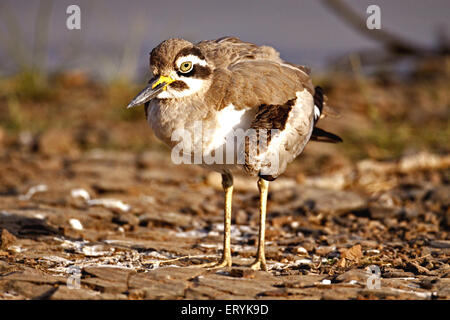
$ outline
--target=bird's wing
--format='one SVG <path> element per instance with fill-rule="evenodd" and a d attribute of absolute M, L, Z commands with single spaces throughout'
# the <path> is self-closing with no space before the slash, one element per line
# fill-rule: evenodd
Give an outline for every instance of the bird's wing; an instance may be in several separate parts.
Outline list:
<path fill-rule="evenodd" d="M 288 163 L 300 154 L 312 135 L 315 140 L 323 141 L 323 137 L 330 139 L 336 136 L 318 128 L 314 132 L 314 126 L 320 116 L 327 113 L 328 107 L 321 89 L 317 89 L 317 95 L 311 80 L 309 68 L 283 61 L 275 49 L 264 46 L 260 47 L 248 42 L 244 42 L 236 38 L 224 38 L 219 40 L 201 42 L 198 46 L 203 46 L 210 55 L 206 57 L 215 64 L 214 78 L 210 89 L 206 96 L 209 105 L 215 105 L 219 110 L 231 105 L 238 110 L 247 110 L 251 117 L 250 129 L 263 130 L 267 131 L 276 130 L 276 133 L 269 133 L 266 147 L 257 148 L 257 155 L 251 153 L 254 151 L 247 140 L 244 147 L 245 159 L 245 170 L 251 174 L 258 174 L 268 180 L 275 179 L 284 171 Z M 320 96 L 320 105 L 317 105 L 316 96 Z M 258 134 L 257 145 L 262 138 Z"/>
<path fill-rule="evenodd" d="M 275 66 L 281 67 L 280 76 L 292 75 L 292 70 L 297 74 L 301 85 L 314 95 L 314 88 L 310 79 L 311 71 L 308 67 L 287 62 L 281 59 L 278 51 L 269 46 L 261 46 L 248 42 L 243 41 L 236 37 L 225 37 L 214 40 L 207 40 L 196 44 L 201 48 L 205 49 L 208 59 L 212 61 L 218 69 L 225 68 L 232 71 L 238 69 L 247 72 L 245 69 L 252 69 L 255 65 L 252 63 L 261 62 L 270 69 L 269 61 Z M 327 102 L 327 98 L 324 94 L 323 108 L 321 110 L 321 118 L 328 116 L 335 118 L 340 116 L 339 111 L 331 107 Z M 233 74 L 232 81 L 234 83 L 239 80 L 239 73 Z M 291 97 L 295 96 L 295 91 L 291 92 L 284 90 Z M 260 83 L 253 82 L 257 88 Z M 284 69 L 289 67 L 291 70 Z"/>
<path fill-rule="evenodd" d="M 249 94 L 243 100 L 249 105 L 260 104 L 255 108 L 256 113 L 250 125 L 250 129 L 255 129 L 256 135 L 253 146 L 247 140 L 244 147 L 245 161 L 244 167 L 247 173 L 257 174 L 267 180 L 273 180 L 285 171 L 287 164 L 294 160 L 303 150 L 311 136 L 314 125 L 314 89 L 309 78 L 303 73 L 281 66 L 282 71 L 280 77 L 271 77 L 266 68 L 262 68 L 260 78 L 254 80 L 258 84 L 250 89 Z M 262 91 L 254 94 L 258 90 Z"/>
<path fill-rule="evenodd" d="M 274 179 L 284 171 L 287 164 L 293 160 L 303 149 L 311 135 L 314 122 L 314 89 L 309 75 L 303 70 L 294 65 L 276 61 L 260 59 L 261 60 L 245 60 L 214 71 L 214 77 L 209 91 L 206 96 L 208 105 L 215 105 L 220 110 L 232 105 L 237 110 L 245 110 L 250 119 L 247 128 L 272 133 L 266 147 L 258 150 L 256 158 L 251 155 L 255 149 L 247 143 L 242 151 L 245 155 L 245 170 L 251 174 L 258 174 L 268 179 Z M 272 160 L 274 156 L 278 159 L 276 166 Z M 271 130 L 275 130 L 274 134 Z"/>
<path fill-rule="evenodd" d="M 248 60 L 236 63 L 226 68 L 215 69 L 213 76 L 214 77 L 209 91 L 206 96 L 209 105 L 214 105 L 220 110 L 232 104 L 237 110 L 257 108 L 262 105 L 280 105 L 284 104 L 289 100 L 296 98 L 296 94 L 306 89 L 312 96 L 314 93 L 314 88 L 310 76 L 304 71 L 292 65 L 274 61 L 261 59 L 261 60 L 248 61 Z"/>

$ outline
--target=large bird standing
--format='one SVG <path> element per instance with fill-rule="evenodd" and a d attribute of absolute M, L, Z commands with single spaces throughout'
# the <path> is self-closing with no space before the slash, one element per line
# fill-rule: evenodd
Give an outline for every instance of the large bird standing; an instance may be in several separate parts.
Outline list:
<path fill-rule="evenodd" d="M 325 111 L 323 91 L 318 87 L 314 88 L 307 68 L 283 61 L 276 50 L 267 46 L 259 46 L 230 37 L 220 39 L 200 42 L 195 45 L 183 39 L 167 39 L 151 51 L 150 66 L 153 77 L 146 88 L 134 98 L 127 108 L 145 103 L 147 120 L 158 138 L 172 147 L 178 146 L 173 134 L 183 129 L 193 146 L 181 151 L 193 157 L 200 154 L 202 159 L 210 159 L 213 153 L 215 161 L 203 161 L 199 164 L 222 174 L 222 184 L 225 192 L 224 243 L 222 259 L 218 262 L 205 264 L 200 266 L 218 268 L 232 265 L 230 240 L 233 181 L 232 171 L 241 170 L 250 175 L 258 176 L 258 186 L 260 194 L 260 218 L 257 257 L 251 268 L 267 270 L 264 247 L 266 208 L 269 183 L 285 171 L 287 164 L 295 159 L 302 151 L 309 140 L 340 142 L 340 138 L 314 126 Z M 239 129 L 243 132 L 251 132 L 246 139 L 231 139 Z M 200 122 L 202 131 L 199 137 L 197 128 Z M 230 150 L 229 141 L 236 143 Z"/>

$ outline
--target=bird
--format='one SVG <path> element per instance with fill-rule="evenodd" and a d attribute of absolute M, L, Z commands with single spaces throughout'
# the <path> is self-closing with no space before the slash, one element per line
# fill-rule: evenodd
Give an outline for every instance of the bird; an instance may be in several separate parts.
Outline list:
<path fill-rule="evenodd" d="M 221 173 L 224 196 L 224 231 L 222 257 L 217 261 L 196 265 L 212 269 L 232 266 L 231 249 L 231 225 L 233 182 L 233 174 L 240 172 L 257 178 L 259 194 L 259 227 L 256 260 L 248 266 L 255 270 L 268 270 L 265 255 L 265 224 L 269 183 L 279 177 L 286 169 L 287 165 L 300 155 L 309 141 L 331 142 L 335 143 L 343 141 L 340 137 L 317 127 L 318 120 L 326 115 L 338 114 L 328 104 L 322 88 L 313 86 L 309 67 L 293 64 L 282 59 L 274 47 L 243 41 L 236 37 L 228 36 L 213 40 L 205 40 L 195 43 L 179 38 L 171 38 L 162 42 L 151 51 L 149 60 L 151 76 L 147 86 L 128 104 L 127 109 L 144 104 L 146 118 L 155 135 L 172 149 L 172 161 L 179 155 L 207 169 Z M 237 137 L 236 132 L 244 133 L 244 140 Z M 190 142 L 181 144 L 180 137 Z"/>

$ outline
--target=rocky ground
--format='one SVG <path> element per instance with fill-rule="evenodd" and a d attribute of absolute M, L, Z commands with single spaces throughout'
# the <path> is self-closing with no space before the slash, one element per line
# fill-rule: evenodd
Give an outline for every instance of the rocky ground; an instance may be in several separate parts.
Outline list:
<path fill-rule="evenodd" d="M 450 299 L 450 207 L 450 157 L 421 153 L 392 162 L 361 161 L 320 176 L 296 174 L 294 165 L 288 174 L 270 185 L 266 254 L 269 272 L 253 271 L 246 267 L 255 256 L 258 218 L 258 199 L 255 180 L 237 175 L 235 183 L 232 236 L 233 267 L 219 270 L 206 270 L 192 267 L 196 264 L 213 260 L 219 256 L 222 244 L 223 201 L 219 176 L 193 166 L 174 166 L 167 155 L 159 151 L 139 153 L 95 150 L 61 156 L 5 149 L 0 156 L 0 299 Z"/>
<path fill-rule="evenodd" d="M 127 110 L 126 106 L 142 87 L 143 83 L 128 83 L 118 79 L 109 83 L 100 83 L 81 72 L 67 72 L 46 77 L 27 72 L 0 79 L 0 299 L 450 299 L 450 208 L 450 128 L 448 121 L 450 114 L 450 59 L 421 60 L 409 75 L 400 76 L 381 71 L 366 75 L 354 65 L 351 72 L 314 75 L 314 83 L 323 86 L 330 103 L 342 116 L 320 119 L 320 127 L 341 136 L 345 142 L 337 145 L 309 143 L 302 154 L 276 182 L 270 184 L 266 252 L 269 272 L 255 272 L 246 267 L 255 256 L 258 220 L 258 199 L 256 181 L 243 176 L 235 176 L 232 240 L 233 264 L 232 269 L 202 270 L 191 266 L 219 258 L 222 245 L 223 197 L 219 176 L 194 166 L 173 166 L 168 149 L 155 139 L 145 120 L 143 108 Z"/>

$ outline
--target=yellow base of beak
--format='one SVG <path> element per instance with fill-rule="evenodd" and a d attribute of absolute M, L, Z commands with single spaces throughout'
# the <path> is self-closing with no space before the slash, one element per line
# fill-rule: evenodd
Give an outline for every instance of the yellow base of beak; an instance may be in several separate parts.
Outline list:
<path fill-rule="evenodd" d="M 152 85 L 152 89 L 159 85 L 160 84 L 165 83 L 165 87 L 164 85 L 163 90 L 166 90 L 167 86 L 168 85 L 173 82 L 176 81 L 170 77 L 168 77 L 161 75 L 157 81 Z"/>

